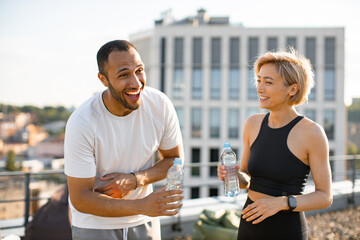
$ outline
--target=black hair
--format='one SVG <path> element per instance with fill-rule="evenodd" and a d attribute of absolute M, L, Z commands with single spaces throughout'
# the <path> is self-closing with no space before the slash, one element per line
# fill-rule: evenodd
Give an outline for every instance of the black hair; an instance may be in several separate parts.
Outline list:
<path fill-rule="evenodd" d="M 108 61 L 108 57 L 111 52 L 114 51 L 127 51 L 131 48 L 133 48 L 137 51 L 138 51 L 134 45 L 129 42 L 125 40 L 114 40 L 105 44 L 98 50 L 97 55 L 97 61 L 99 73 L 104 74 L 107 78 L 107 74 L 105 70 L 105 66 Z"/>

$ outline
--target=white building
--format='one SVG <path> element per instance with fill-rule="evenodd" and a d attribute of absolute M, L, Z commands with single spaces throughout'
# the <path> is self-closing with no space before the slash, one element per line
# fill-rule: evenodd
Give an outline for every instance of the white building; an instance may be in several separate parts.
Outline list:
<path fill-rule="evenodd" d="M 186 164 L 193 163 L 206 164 L 210 162 L 218 162 L 223 143 L 228 141 L 240 157 L 242 149 L 242 128 L 246 118 L 255 112 L 261 112 L 255 87 L 252 67 L 255 57 L 269 50 L 282 49 L 292 46 L 310 59 L 315 70 L 315 79 L 316 85 L 310 96 L 309 102 L 297 108 L 299 112 L 321 124 L 325 129 L 330 143 L 330 155 L 343 155 L 345 151 L 345 125 L 344 82 L 344 28 L 247 28 L 242 25 L 231 25 L 228 17 L 209 17 L 202 8 L 196 16 L 174 21 L 169 13 L 164 14 L 163 18 L 155 22 L 155 27 L 149 31 L 137 33 L 130 36 L 130 40 L 138 49 L 145 64 L 148 84 L 166 93 L 174 103 L 178 114 L 184 141 Z M 185 191 L 185 198 L 204 197 L 223 194 L 223 190 L 218 181 L 216 167 L 197 167 L 185 168 L 185 185 L 192 186 Z M 344 172 L 344 162 L 336 162 L 333 166 L 333 171 Z"/>

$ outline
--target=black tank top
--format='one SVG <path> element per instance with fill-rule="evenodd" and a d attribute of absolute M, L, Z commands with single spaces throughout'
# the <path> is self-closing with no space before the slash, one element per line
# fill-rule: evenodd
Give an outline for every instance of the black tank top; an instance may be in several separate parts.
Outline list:
<path fill-rule="evenodd" d="M 310 171 L 310 167 L 297 158 L 290 150 L 287 145 L 287 139 L 290 131 L 304 116 L 299 116 L 286 125 L 276 129 L 268 127 L 269 112 L 263 119 L 259 133 L 252 145 L 250 149 L 250 155 L 248 163 L 248 170 L 251 177 L 251 180 L 249 189 L 272 196 L 298 195 L 302 193 L 305 187 L 308 176 Z"/>

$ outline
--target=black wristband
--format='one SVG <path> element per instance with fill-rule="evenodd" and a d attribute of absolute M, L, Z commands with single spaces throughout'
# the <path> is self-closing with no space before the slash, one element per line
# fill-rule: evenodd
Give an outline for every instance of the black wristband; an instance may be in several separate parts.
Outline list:
<path fill-rule="evenodd" d="M 134 190 L 136 190 L 138 185 L 137 182 L 137 178 L 135 173 L 131 172 L 130 174 L 132 174 L 135 178 L 135 182 L 136 184 Z"/>

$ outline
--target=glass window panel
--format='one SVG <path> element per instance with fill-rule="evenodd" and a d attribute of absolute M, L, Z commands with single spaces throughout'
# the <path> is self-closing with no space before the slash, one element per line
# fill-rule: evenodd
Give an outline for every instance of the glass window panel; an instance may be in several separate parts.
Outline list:
<path fill-rule="evenodd" d="M 202 63 L 202 39 L 200 38 L 194 38 L 193 41 L 193 66 L 196 67 L 201 67 Z"/>
<path fill-rule="evenodd" d="M 267 50 L 270 51 L 276 51 L 278 48 L 277 38 L 275 37 L 271 37 L 267 38 Z"/>
<path fill-rule="evenodd" d="M 325 91 L 325 95 L 324 93 L 325 100 L 335 100 L 335 70 L 333 69 L 326 69 L 325 72 L 325 85 L 324 89 Z"/>
<path fill-rule="evenodd" d="M 314 69 L 314 84 L 313 88 L 312 88 L 310 93 L 308 97 L 309 101 L 314 101 L 316 100 L 317 84 L 317 78 L 316 69 Z"/>
<path fill-rule="evenodd" d="M 198 187 L 191 187 L 191 199 L 201 198 L 200 197 L 200 188 Z"/>
<path fill-rule="evenodd" d="M 191 118 L 192 122 L 192 137 L 196 138 L 200 138 L 201 136 L 201 123 L 202 125 L 201 109 L 199 108 L 193 108 L 192 110 L 192 114 Z"/>
<path fill-rule="evenodd" d="M 335 65 L 335 38 L 333 37 L 329 37 L 325 39 L 325 63 L 326 67 L 334 67 Z"/>
<path fill-rule="evenodd" d="M 229 78 L 229 99 L 239 99 L 240 91 L 240 70 L 237 68 L 233 69 L 230 69 Z"/>
<path fill-rule="evenodd" d="M 212 108 L 211 110 L 210 108 L 210 137 L 213 138 L 219 138 L 220 136 L 220 109 L 216 108 Z"/>
<path fill-rule="evenodd" d="M 175 66 L 182 66 L 183 64 L 183 38 L 175 38 L 175 42 L 174 47 L 175 47 L 174 56 L 174 62 Z"/>
<path fill-rule="evenodd" d="M 312 37 L 308 37 L 310 38 L 306 38 L 306 43 L 305 41 L 306 49 L 306 56 L 310 61 L 314 69 L 316 65 L 316 38 Z"/>
<path fill-rule="evenodd" d="M 292 48 L 296 49 L 297 47 L 297 42 L 296 37 L 288 37 L 286 40 L 286 48 L 288 49 Z"/>
<path fill-rule="evenodd" d="M 218 194 L 218 189 L 215 185 L 214 187 L 210 187 L 209 190 L 209 197 L 214 197 L 218 196 L 219 192 Z"/>
<path fill-rule="evenodd" d="M 193 69 L 193 73 L 192 90 L 192 98 L 195 99 L 201 99 L 202 97 L 202 69 L 195 69 L 197 68 Z"/>
<path fill-rule="evenodd" d="M 335 129 L 334 131 L 335 123 L 335 110 L 327 109 L 324 113 L 324 129 L 327 136 L 329 140 L 333 140 L 334 139 L 334 135 Z"/>
<path fill-rule="evenodd" d="M 219 162 L 219 149 L 211 148 L 210 151 L 210 162 L 212 162 L 210 163 Z M 210 176 L 212 177 L 216 177 L 217 175 L 217 166 L 210 166 L 209 173 L 210 171 Z"/>
<path fill-rule="evenodd" d="M 240 42 L 239 38 L 231 38 L 230 41 L 230 66 L 233 67 L 239 67 L 240 61 Z"/>
<path fill-rule="evenodd" d="M 217 69 L 212 69 L 211 72 L 210 93 L 210 98 L 213 99 L 220 99 L 221 91 L 221 70 L 216 68 Z"/>
<path fill-rule="evenodd" d="M 212 67 L 219 67 L 221 62 L 221 39 L 219 38 L 212 38 L 211 41 L 211 63 Z"/>
<path fill-rule="evenodd" d="M 184 81 L 184 76 L 183 69 L 181 68 L 176 68 L 175 70 L 174 68 L 173 93 L 173 98 L 178 99 L 182 99 L 184 96 L 184 90 L 185 86 Z"/>
<path fill-rule="evenodd" d="M 257 99 L 258 97 L 257 91 L 255 83 L 254 75 L 254 71 L 253 69 L 249 69 L 248 72 L 248 99 L 253 100 Z"/>
<path fill-rule="evenodd" d="M 229 120 L 228 125 L 229 129 L 228 130 L 228 135 L 230 139 L 235 139 L 239 137 L 239 124 L 240 126 L 239 119 L 239 110 L 234 108 L 233 109 L 229 109 L 228 122 Z"/>
<path fill-rule="evenodd" d="M 191 151 L 191 163 L 200 163 L 201 152 L 200 148 L 192 148 Z M 198 167 L 191 167 L 191 176 L 200 176 L 200 167 L 196 166 Z"/>
<path fill-rule="evenodd" d="M 184 120 L 184 108 L 182 107 L 175 107 L 175 110 L 178 118 L 181 131 L 183 132 L 185 118 Z"/>
<path fill-rule="evenodd" d="M 248 58 L 249 68 L 252 68 L 254 63 L 255 62 L 257 57 L 259 53 L 259 42 L 257 37 L 251 37 L 249 38 L 248 47 Z"/>

